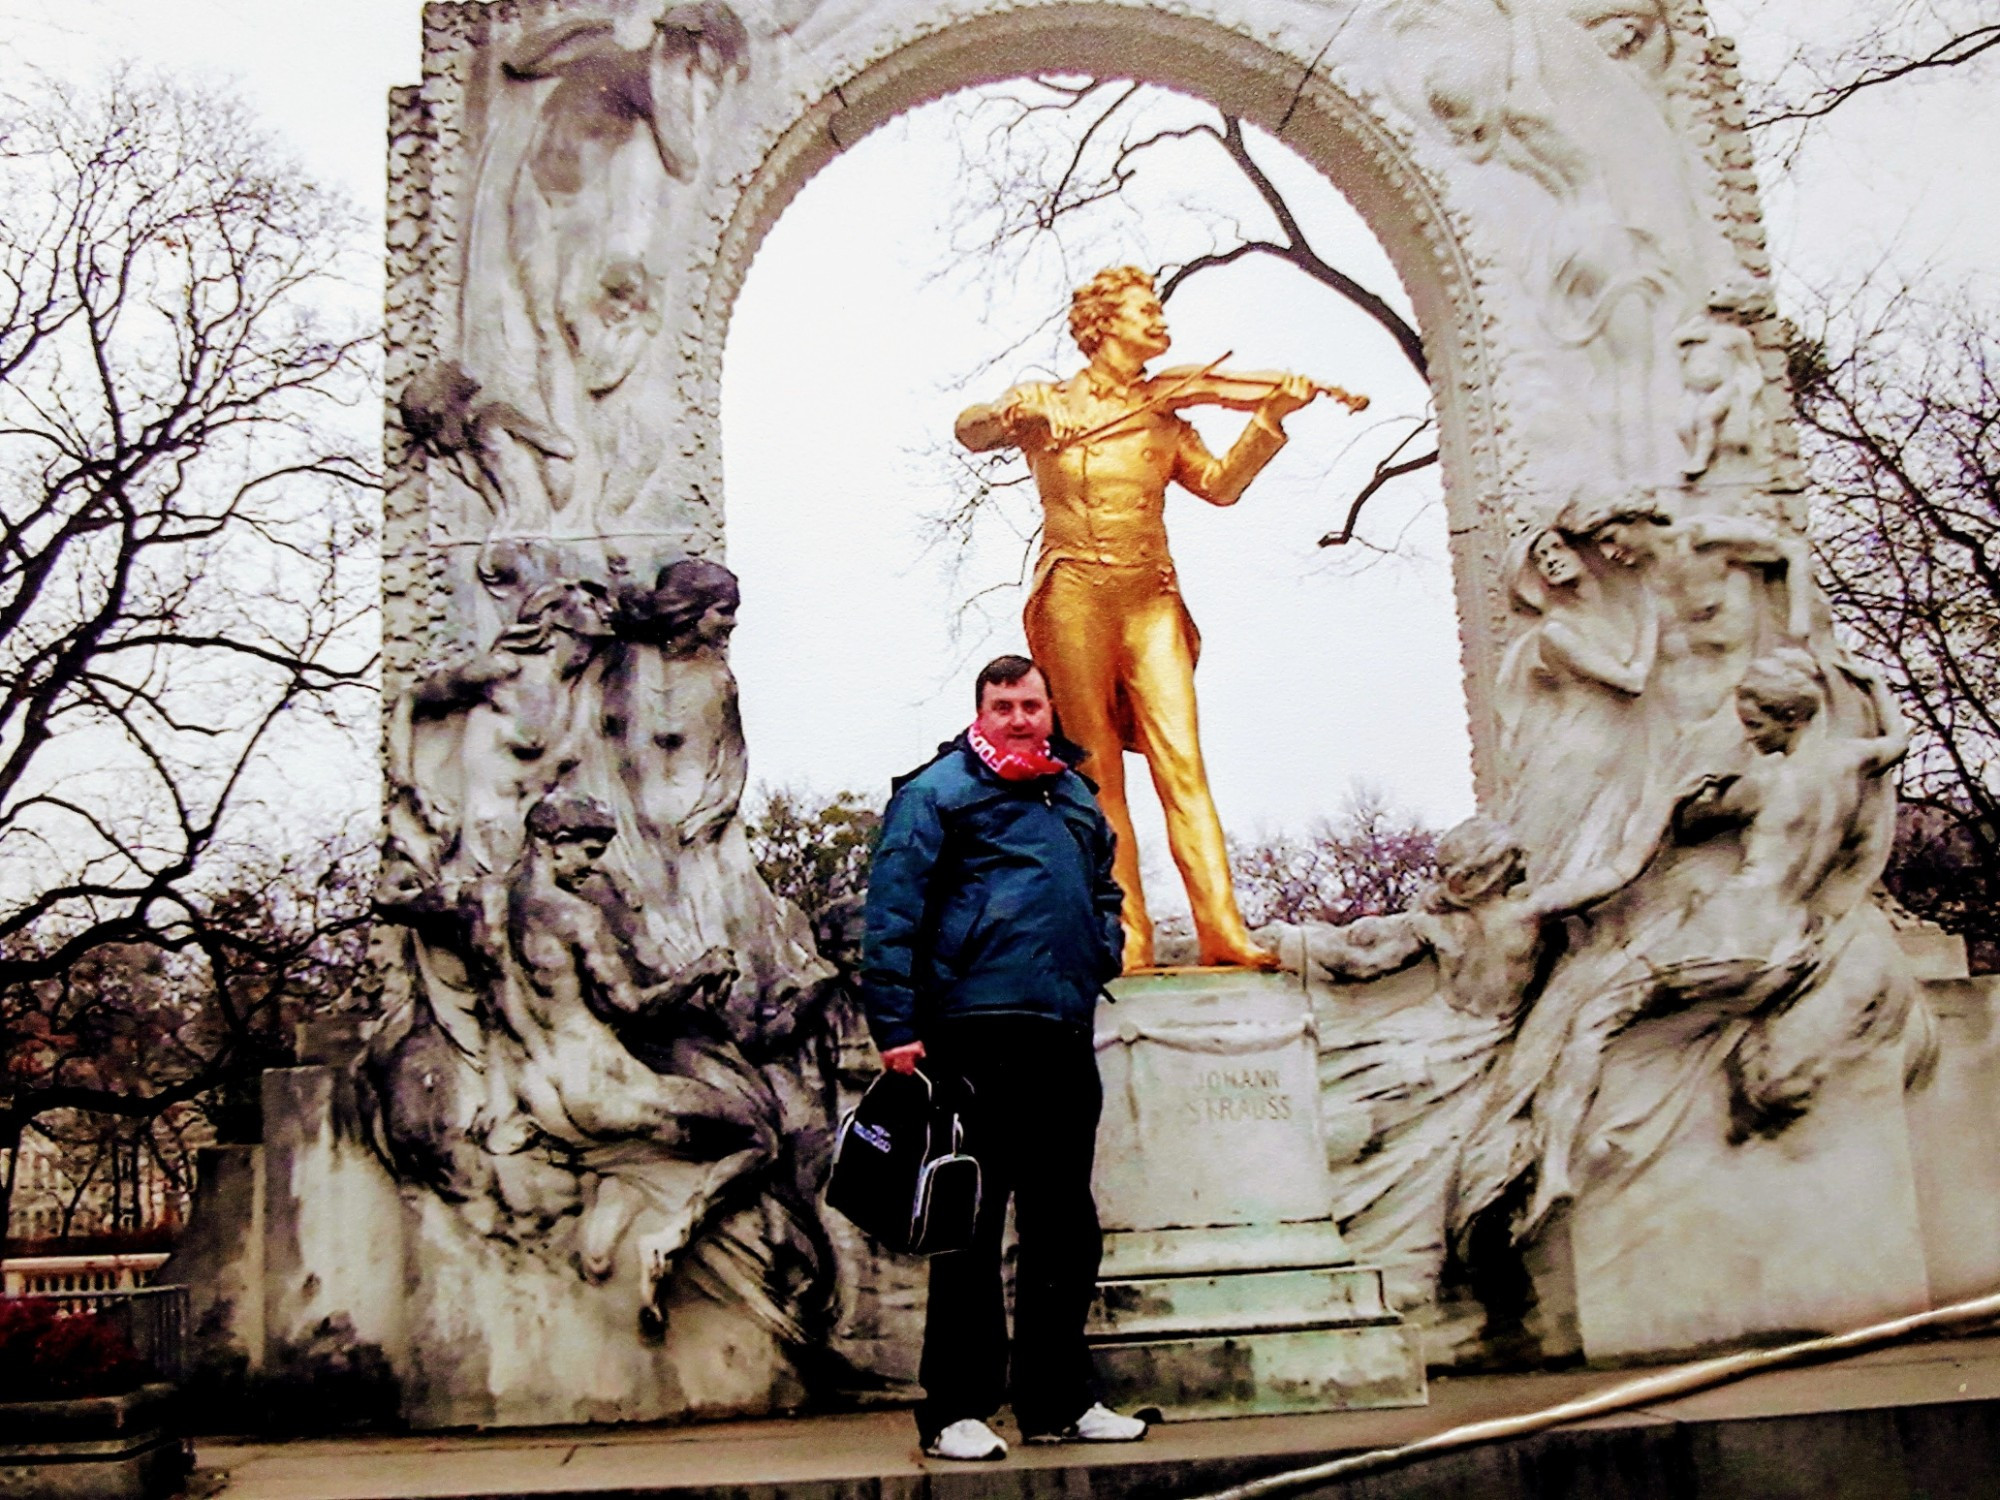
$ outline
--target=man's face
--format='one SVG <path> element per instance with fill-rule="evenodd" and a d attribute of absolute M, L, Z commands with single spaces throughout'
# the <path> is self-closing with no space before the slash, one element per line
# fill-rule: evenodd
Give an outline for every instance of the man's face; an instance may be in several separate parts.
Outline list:
<path fill-rule="evenodd" d="M 982 736 L 1001 753 L 1018 754 L 1038 750 L 1052 734 L 1054 711 L 1040 672 L 1030 671 L 1013 684 L 989 683 L 984 687 L 976 723 Z"/>
<path fill-rule="evenodd" d="M 1105 333 L 1105 343 L 1122 343 L 1144 362 L 1165 353 L 1171 342 L 1166 326 L 1163 307 L 1156 295 L 1140 286 L 1131 286 L 1122 293 Z"/>

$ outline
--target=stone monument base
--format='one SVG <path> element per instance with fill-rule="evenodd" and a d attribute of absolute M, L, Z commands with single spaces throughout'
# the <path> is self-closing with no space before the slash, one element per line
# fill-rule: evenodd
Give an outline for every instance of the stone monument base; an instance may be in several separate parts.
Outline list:
<path fill-rule="evenodd" d="M 1675 1118 L 1671 1091 L 1704 1041 L 1696 1015 L 1652 1021 L 1614 1042 L 1607 1055 L 1599 1106 L 1585 1123 L 1585 1139 L 1603 1144 L 1567 1216 L 1574 1302 L 1583 1356 L 1595 1364 L 1655 1358 L 1859 1327 L 1932 1306 L 1901 1047 L 1885 1047 L 1833 1071 L 1810 1111 L 1776 1138 L 1731 1142 L 1727 1086 L 1719 1065 L 1699 1072 L 1671 1130 L 1640 1165 L 1625 1171 L 1615 1148 L 1624 1135 L 1618 1110 L 1651 1122 Z"/>
<path fill-rule="evenodd" d="M 1120 1410 L 1153 1405 L 1169 1420 L 1423 1404 L 1424 1372 L 1417 1332 L 1387 1305 L 1380 1269 L 1353 1265 L 1330 1221 L 1319 1223 L 1110 1234 L 1088 1333 L 1104 1398 Z"/>
<path fill-rule="evenodd" d="M 472 1232 L 453 1209 L 430 1195 L 401 1191 L 358 1136 L 350 1079 L 342 1068 L 308 1065 L 264 1074 L 265 1140 L 261 1146 L 211 1149 L 193 1223 L 161 1280 L 191 1283 L 192 1388 L 196 1398 L 246 1428 L 270 1432 L 613 1423 L 758 1415 L 798 1408 L 806 1400 L 800 1378 L 778 1342 L 739 1301 L 711 1293 L 699 1251 L 665 1309 L 664 1328 L 644 1337 L 637 1312 L 646 1297 L 632 1256 L 606 1284 L 586 1283 L 567 1255 L 533 1254 Z"/>
<path fill-rule="evenodd" d="M 1087 1331 L 1105 1400 L 1122 1409 L 1154 1406 L 1169 1420 L 1423 1404 L 1426 1390 L 1420 1339 L 1388 1302 L 1380 1269 L 1355 1264 L 1331 1216 L 1312 1024 L 1307 994 L 1297 976 L 1213 969 L 1134 976 L 1114 985 L 1115 1004 L 1101 1009 L 1097 1038 L 1106 1099 L 1096 1190 L 1106 1233 L 1099 1288 Z"/>

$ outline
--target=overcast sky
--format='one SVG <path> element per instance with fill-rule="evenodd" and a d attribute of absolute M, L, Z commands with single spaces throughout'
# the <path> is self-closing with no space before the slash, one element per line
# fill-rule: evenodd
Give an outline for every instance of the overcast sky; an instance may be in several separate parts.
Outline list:
<path fill-rule="evenodd" d="M 723 417 L 729 550 L 747 595 L 736 653 L 755 777 L 765 783 L 876 791 L 965 721 L 968 671 L 992 652 L 1019 647 L 1019 592 L 994 592 L 952 629 L 956 607 L 973 591 L 1017 578 L 1033 505 L 1024 499 L 995 516 L 963 559 L 924 544 L 925 518 L 943 504 L 942 470 L 926 450 L 946 439 L 956 410 L 1032 372 L 1033 350 L 992 371 L 978 365 L 1048 313 L 1061 284 L 1025 278 L 998 291 L 937 272 L 949 257 L 939 213 L 958 172 L 948 102 L 916 113 L 864 141 L 810 183 L 767 240 L 737 306 L 726 367 Z M 1216 512 L 1182 495 L 1169 504 L 1174 547 L 1205 646 L 1199 685 L 1212 780 L 1232 832 L 1302 825 L 1364 780 L 1436 823 L 1471 810 L 1468 755 L 1442 514 L 1433 485 L 1411 484 L 1376 508 L 1370 530 L 1400 555 L 1363 568 L 1313 547 L 1388 436 L 1322 403 L 1290 419 L 1294 441 L 1236 510 Z M 409 0 L 0 0 L 0 75 L 15 83 L 29 67 L 76 78 L 123 56 L 235 82 L 307 166 L 379 219 L 385 90 L 419 73 L 418 4 Z M 1766 194 L 1774 252 L 1796 275 L 1821 284 L 1879 264 L 1944 285 L 1995 274 L 2000 223 L 2000 137 L 1989 90 L 1949 79 L 1852 105 Z M 1293 368 L 1376 395 L 1378 416 L 1414 410 L 1423 394 L 1382 337 L 1328 299 L 1301 295 L 1288 273 L 1243 268 L 1189 287 L 1170 309 L 1179 357 L 1204 361 L 1232 348 L 1241 366 Z M 1747 71 L 1769 70 L 1792 40 L 1845 11 L 1826 0 L 1717 0 L 1713 12 L 1742 41 Z M 1365 281 L 1402 300 L 1385 260 L 1354 215 L 1327 194 L 1314 234 Z M 1321 187 L 1273 146 L 1269 160 L 1308 196 Z M 1122 259 L 1157 258 L 1142 226 Z M 1214 443 L 1227 442 L 1236 418 L 1209 424 Z"/>

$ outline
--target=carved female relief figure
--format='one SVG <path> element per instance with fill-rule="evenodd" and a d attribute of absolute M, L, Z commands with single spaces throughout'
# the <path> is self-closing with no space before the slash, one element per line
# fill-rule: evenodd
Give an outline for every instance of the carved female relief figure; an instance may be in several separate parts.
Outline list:
<path fill-rule="evenodd" d="M 621 599 L 616 623 L 623 642 L 606 671 L 603 728 L 618 758 L 616 767 L 646 837 L 671 850 L 713 839 L 739 806 L 747 777 L 736 684 L 726 656 L 726 642 L 734 628 L 739 595 L 734 575 L 719 565 L 687 558 L 662 570 L 653 590 L 627 592 Z"/>
<path fill-rule="evenodd" d="M 1533 619 L 1507 650 L 1498 676 L 1506 818 L 1529 852 L 1531 874 L 1537 882 L 1566 879 L 1615 855 L 1650 831 L 1633 825 L 1652 777 L 1655 730 L 1644 695 L 1655 662 L 1660 626 L 1652 596 L 1554 526 L 1521 538 L 1511 556 L 1516 605 Z"/>
<path fill-rule="evenodd" d="M 565 534 L 588 536 L 635 495 L 647 468 L 633 442 L 631 401 L 619 402 L 669 315 L 674 294 L 661 269 L 660 234 L 680 191 L 701 169 L 701 123 L 715 90 L 748 71 L 748 34 L 733 10 L 716 0 L 669 6 L 642 29 L 605 17 L 567 21 L 526 33 L 501 58 L 473 195 L 470 234 L 461 282 L 457 359 L 472 376 L 574 451 L 573 461 L 547 466 L 551 517 Z M 544 455 L 553 451 L 539 434 L 528 441 Z M 514 447 L 502 431 L 493 445 Z"/>
<path fill-rule="evenodd" d="M 1503 167 L 1537 184 L 1547 199 L 1519 187 L 1493 190 L 1482 206 L 1514 241 L 1513 271 L 1535 330 L 1526 336 L 1516 386 L 1526 453 L 1563 481 L 1666 483 L 1680 472 L 1674 428 L 1678 390 L 1671 334 L 1710 291 L 1740 275 L 1726 245 L 1706 213 L 1668 85 L 1674 40 L 1659 0 L 1397 0 L 1387 22 L 1422 69 L 1411 103 L 1474 161 Z M 1582 401 L 1597 441 L 1580 445 L 1572 410 Z"/>

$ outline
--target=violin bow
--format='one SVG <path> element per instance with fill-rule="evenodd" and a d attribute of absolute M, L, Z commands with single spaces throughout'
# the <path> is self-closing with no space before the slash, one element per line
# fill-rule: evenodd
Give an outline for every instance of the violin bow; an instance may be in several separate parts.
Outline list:
<path fill-rule="evenodd" d="M 1230 349 L 1202 368 L 1180 378 L 1167 391 L 1156 393 L 1146 401 L 1093 428 L 1067 438 L 1057 446 L 1066 447 L 1112 433 L 1124 424 L 1152 411 L 1197 380 L 1215 372 L 1222 363 L 1234 355 Z"/>

